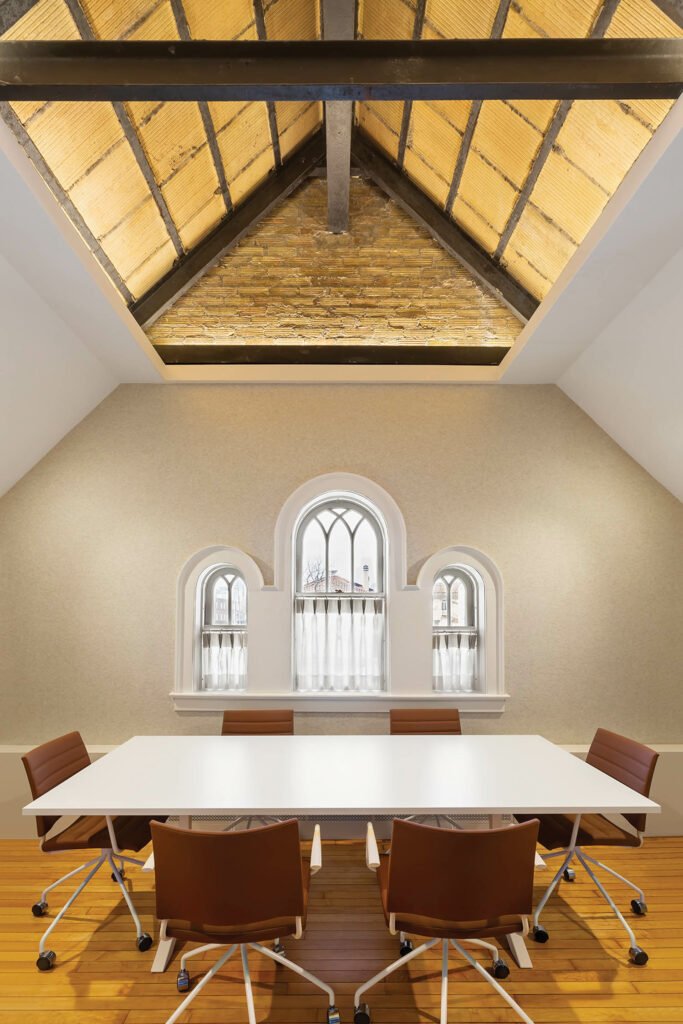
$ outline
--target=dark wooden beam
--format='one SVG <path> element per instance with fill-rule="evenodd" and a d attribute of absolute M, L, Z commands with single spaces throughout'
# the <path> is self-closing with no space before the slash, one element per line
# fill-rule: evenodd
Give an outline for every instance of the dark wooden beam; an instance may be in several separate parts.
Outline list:
<path fill-rule="evenodd" d="M 657 7 L 667 16 L 672 20 L 677 27 L 683 29 L 683 0 L 653 0 Z"/>
<path fill-rule="evenodd" d="M 350 170 L 353 104 L 347 101 L 327 101 L 325 105 L 325 120 L 328 210 L 328 229 L 333 233 L 345 233 L 349 227 Z M 322 25 L 323 37 L 327 40 L 353 40 L 355 35 L 356 7 L 355 0 L 322 0 Z"/>
<path fill-rule="evenodd" d="M 482 100 L 473 100 L 471 106 L 470 111 L 458 154 L 445 206 L 447 213 L 451 212 L 460 184 L 478 120 L 482 104 Z M 500 0 L 492 28 L 491 38 L 501 38 L 511 3 L 511 0 Z"/>
<path fill-rule="evenodd" d="M 412 111 L 412 100 L 405 100 L 402 113 L 402 118 L 397 155 L 397 164 L 402 169 L 404 162 L 409 128 Z M 426 0 L 417 0 L 412 36 L 413 40 L 421 39 L 424 24 Z"/>
<path fill-rule="evenodd" d="M 538 301 L 516 281 L 415 185 L 391 162 L 378 151 L 368 137 L 357 131 L 352 144 L 352 153 L 354 161 L 386 194 L 396 202 L 447 251 L 459 261 L 482 285 L 502 302 L 523 322 L 529 320 L 538 306 Z"/>
<path fill-rule="evenodd" d="M 334 344 L 300 345 L 261 344 L 223 345 L 167 344 L 155 346 L 157 352 L 167 365 L 272 365 L 295 364 L 338 365 L 433 365 L 456 366 L 498 366 L 509 350 L 507 346 L 407 345 L 342 345 Z"/>
<path fill-rule="evenodd" d="M 186 291 L 228 251 L 236 245 L 258 222 L 294 190 L 324 158 L 323 131 L 319 131 L 256 189 L 246 201 L 240 205 L 192 250 L 185 255 L 169 272 L 142 297 L 130 306 L 131 313 L 142 326 L 152 322 Z"/>
<path fill-rule="evenodd" d="M 267 41 L 190 41 L 0 42 L 0 100 L 274 100 L 525 99 L 590 99 L 677 98 L 683 89 L 683 39 L 537 39 L 437 40 Z"/>
<path fill-rule="evenodd" d="M 215 128 L 207 102 L 201 100 L 198 105 L 209 148 L 226 210 L 228 214 L 232 211 L 232 199 L 216 134 Z M 170 0 L 171 6 L 179 37 L 184 40 L 188 40 L 192 38 L 190 30 L 182 0 Z"/>
<path fill-rule="evenodd" d="M 0 35 L 3 35 L 33 7 L 37 0 L 3 0 L 0 3 Z"/>
<path fill-rule="evenodd" d="M 572 105 L 572 100 L 562 100 L 558 105 L 549 126 L 546 131 L 523 186 L 518 196 L 499 240 L 495 253 L 496 259 L 500 260 L 530 198 L 542 170 L 555 145 L 561 129 L 565 122 Z M 591 30 L 591 39 L 601 39 L 607 30 L 621 0 L 603 0 Z"/>
<path fill-rule="evenodd" d="M 272 100 L 268 100 L 267 105 L 271 142 L 273 150 L 275 167 L 279 167 L 282 161 L 275 104 Z M 264 42 L 267 38 L 267 34 L 264 9 L 263 4 L 263 0 L 253 0 L 253 5 L 258 39 Z"/>

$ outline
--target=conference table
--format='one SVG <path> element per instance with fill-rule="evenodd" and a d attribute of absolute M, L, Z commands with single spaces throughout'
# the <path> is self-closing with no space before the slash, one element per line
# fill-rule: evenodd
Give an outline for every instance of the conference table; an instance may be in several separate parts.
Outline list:
<path fill-rule="evenodd" d="M 370 819 L 382 816 L 428 815 L 485 816 L 491 827 L 500 826 L 511 814 L 656 813 L 661 807 L 539 735 L 394 735 L 182 736 L 135 736 L 22 809 L 25 815 L 169 815 L 189 828 L 195 816 L 264 816 L 317 818 L 324 819 Z M 172 956 L 175 940 L 159 942 L 152 971 L 164 971 Z M 520 967 L 532 966 L 523 938 L 514 934 L 509 941 L 512 954 Z"/>

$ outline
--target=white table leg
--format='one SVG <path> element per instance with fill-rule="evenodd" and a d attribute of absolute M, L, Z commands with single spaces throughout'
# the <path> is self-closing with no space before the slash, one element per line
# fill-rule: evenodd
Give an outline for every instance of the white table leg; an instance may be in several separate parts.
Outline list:
<path fill-rule="evenodd" d="M 544 869 L 547 867 L 546 863 L 540 854 L 537 851 L 535 854 L 535 869 Z"/>
<path fill-rule="evenodd" d="M 507 940 L 510 951 L 518 967 L 523 968 L 531 968 L 533 965 L 523 936 L 519 933 L 514 933 L 507 936 Z"/>
<path fill-rule="evenodd" d="M 159 940 L 151 970 L 151 973 L 163 973 L 166 969 L 173 955 L 174 949 L 176 942 L 175 938 L 168 938 Z"/>
<path fill-rule="evenodd" d="M 143 865 L 142 870 L 148 872 L 154 870 L 154 853 L 152 852 L 147 859 Z"/>
<path fill-rule="evenodd" d="M 490 814 L 489 817 L 489 828 L 493 829 L 496 828 L 502 828 L 504 824 L 503 817 L 501 814 Z"/>
<path fill-rule="evenodd" d="M 192 828 L 192 817 L 189 815 L 179 815 L 179 825 L 181 828 L 190 829 Z"/>

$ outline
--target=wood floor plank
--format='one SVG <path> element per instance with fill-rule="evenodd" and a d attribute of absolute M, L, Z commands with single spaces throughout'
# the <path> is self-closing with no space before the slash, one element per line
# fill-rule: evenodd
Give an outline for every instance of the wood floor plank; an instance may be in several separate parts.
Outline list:
<path fill-rule="evenodd" d="M 608 879 L 609 889 L 627 915 L 651 961 L 642 969 L 628 962 L 626 935 L 601 899 L 593 883 L 579 872 L 575 883 L 563 883 L 542 917 L 551 939 L 546 945 L 530 944 L 535 969 L 522 971 L 513 966 L 505 986 L 537 1024 L 675 1024 L 683 1023 L 683 837 L 648 839 L 641 850 L 605 850 L 605 860 L 616 870 L 638 881 L 646 891 L 650 913 L 640 920 L 628 910 L 632 893 L 617 880 Z M 103 870 L 52 935 L 58 958 L 54 971 L 42 975 L 35 968 L 38 938 L 71 890 L 68 885 L 50 894 L 50 914 L 43 920 L 33 918 L 29 909 L 44 886 L 80 862 L 77 854 L 46 858 L 30 841 L 0 841 L 0 976 L 2 987 L 1 1024 L 163 1024 L 178 1004 L 175 982 L 177 955 L 166 975 L 150 974 L 153 951 L 142 954 L 135 949 L 135 932 L 118 889 Z M 351 1024 L 354 988 L 397 956 L 397 941 L 387 933 L 373 876 L 365 868 L 362 844 L 325 843 L 323 871 L 313 880 L 307 931 L 302 941 L 286 940 L 287 955 L 334 986 L 344 1022 Z M 439 1015 L 440 953 L 437 948 L 412 962 L 368 994 L 374 1024 L 434 1024 Z M 302 979 L 254 953 L 250 959 L 259 1024 L 309 1024 L 325 1020 L 325 998 Z M 449 978 L 449 1009 L 458 1024 L 510 1024 L 517 1019 L 494 991 L 453 953 Z M 246 1016 L 240 963 L 231 961 L 195 1002 L 181 1024 L 244 1024 Z M 128 884 L 146 930 L 157 934 L 152 874 L 130 869 Z M 553 874 L 538 870 L 535 889 L 538 899 Z M 210 954 L 191 963 L 196 976 L 214 962 Z"/>

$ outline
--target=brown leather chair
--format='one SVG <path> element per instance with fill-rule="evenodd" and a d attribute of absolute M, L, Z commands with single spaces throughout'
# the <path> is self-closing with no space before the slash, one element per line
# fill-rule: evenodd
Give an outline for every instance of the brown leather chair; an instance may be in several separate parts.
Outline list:
<path fill-rule="evenodd" d="M 390 735 L 416 734 L 425 735 L 462 735 L 460 716 L 458 709 L 447 708 L 445 709 L 390 709 Z M 459 828 L 459 823 L 453 816 L 447 815 L 409 815 L 405 820 L 420 822 L 428 822 L 434 820 L 437 826 L 441 826 L 442 818 L 454 827 Z"/>
<path fill-rule="evenodd" d="M 315 829 L 310 858 L 302 858 L 297 821 L 290 820 L 261 828 L 233 833 L 188 830 L 154 823 L 152 827 L 155 860 L 157 917 L 161 920 L 161 939 L 168 937 L 203 944 L 181 956 L 177 985 L 179 992 L 189 992 L 190 980 L 187 964 L 191 957 L 222 946 L 228 947 L 169 1018 L 167 1024 L 174 1024 L 202 989 L 239 947 L 243 967 L 249 1024 L 256 1022 L 247 953 L 248 949 L 255 950 L 300 975 L 328 994 L 327 1024 L 339 1024 L 333 989 L 279 953 L 263 945 L 263 941 L 288 936 L 300 939 L 306 923 L 310 877 L 323 865 L 319 825 Z"/>
<path fill-rule="evenodd" d="M 535 910 L 533 936 L 537 942 L 548 942 L 548 931 L 540 925 L 540 913 L 562 877 L 568 881 L 575 881 L 575 872 L 569 867 L 574 857 L 582 865 L 628 934 L 630 943 L 629 951 L 631 960 L 640 966 L 648 962 L 648 955 L 637 943 L 632 929 L 590 866 L 592 864 L 615 877 L 634 890 L 639 896 L 631 901 L 631 910 L 640 917 L 648 911 L 643 892 L 639 887 L 584 851 L 586 847 L 637 847 L 641 845 L 646 823 L 646 814 L 626 814 L 622 817 L 635 831 L 629 831 L 600 814 L 571 815 L 552 814 L 540 815 L 539 842 L 550 852 L 544 858 L 561 857 L 561 865 Z M 599 727 L 590 746 L 586 762 L 644 796 L 648 797 L 657 760 L 659 754 L 645 745 Z M 529 820 L 525 815 L 516 815 L 517 821 Z"/>
<path fill-rule="evenodd" d="M 292 735 L 294 731 L 294 718 L 292 709 L 265 709 L 263 710 L 246 710 L 224 711 L 221 735 Z"/>
<path fill-rule="evenodd" d="M 460 716 L 458 709 L 452 708 L 445 709 L 390 709 L 390 731 L 391 735 L 402 734 L 447 734 L 462 735 Z"/>
<path fill-rule="evenodd" d="M 243 710 L 225 711 L 223 715 L 221 735 L 226 736 L 253 735 L 294 735 L 294 715 L 292 709 L 264 709 L 262 710 Z M 275 817 L 243 815 L 232 820 L 228 826 L 227 830 L 234 829 L 243 822 L 247 822 L 245 828 L 250 828 L 254 817 L 262 824 L 269 824 L 281 820 Z"/>
<path fill-rule="evenodd" d="M 152 937 L 143 930 L 137 913 L 123 881 L 125 863 L 142 865 L 145 861 L 122 855 L 121 850 L 132 850 L 138 852 L 151 841 L 150 824 L 151 818 L 132 816 L 104 817 L 84 816 L 52 833 L 62 816 L 36 816 L 36 825 L 42 851 L 48 853 L 82 850 L 99 850 L 98 855 L 54 882 L 44 890 L 39 901 L 31 908 L 35 917 L 43 917 L 48 910 L 47 895 L 52 889 L 83 871 L 87 870 L 87 875 L 57 915 L 40 940 L 37 967 L 44 971 L 51 969 L 56 959 L 55 952 L 46 948 L 48 936 L 103 864 L 107 863 L 111 869 L 111 877 L 120 887 L 136 928 L 138 949 L 143 952 L 152 946 Z M 41 745 L 22 757 L 33 798 L 38 798 L 90 765 L 91 761 L 80 733 L 73 732 Z"/>
<path fill-rule="evenodd" d="M 495 830 L 455 831 L 435 828 L 397 819 L 394 823 L 390 855 L 379 855 L 372 825 L 368 824 L 366 855 L 368 866 L 376 872 L 385 919 L 391 934 L 401 933 L 401 957 L 359 988 L 354 997 L 354 1024 L 370 1024 L 369 1007 L 360 1000 L 365 992 L 411 960 L 440 943 L 442 948 L 441 996 L 441 1024 L 447 1023 L 448 958 L 449 942 L 505 1000 L 526 1024 L 533 1024 L 521 1008 L 505 991 L 496 979 L 507 977 L 509 971 L 495 944 L 484 940 L 518 933 L 527 934 L 527 916 L 531 913 L 535 851 L 538 827 L 537 821 Z M 465 949 L 463 943 L 482 947 L 492 953 L 492 964 L 488 971 Z M 406 933 L 428 937 L 427 941 L 415 949 L 406 938 Z"/>

